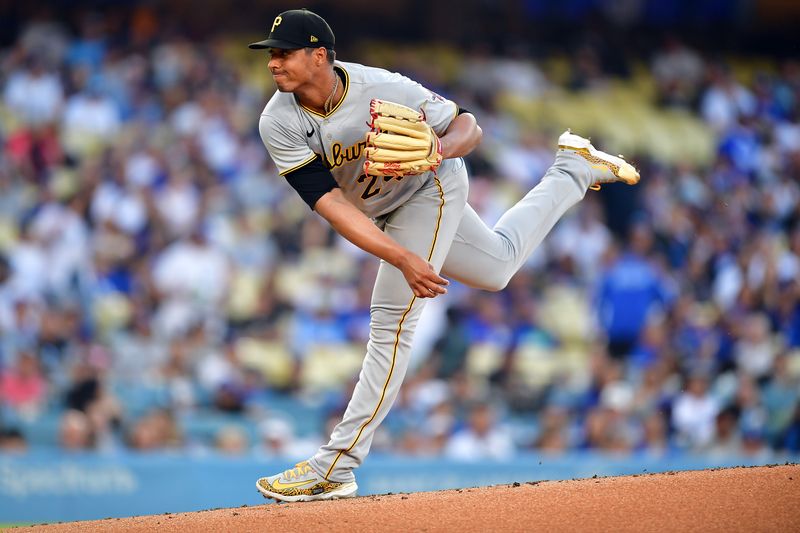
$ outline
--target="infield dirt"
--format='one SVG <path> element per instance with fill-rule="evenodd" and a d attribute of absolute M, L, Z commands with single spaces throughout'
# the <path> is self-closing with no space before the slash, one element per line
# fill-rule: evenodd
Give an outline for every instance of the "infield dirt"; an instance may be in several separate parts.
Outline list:
<path fill-rule="evenodd" d="M 800 464 L 738 468 L 560 481 L 524 482 L 484 488 L 472 488 L 423 493 L 368 496 L 347 500 L 258 506 L 39 526 L 10 530 L 46 532 L 147 531 L 178 532 L 323 531 L 327 532 L 386 531 L 408 532 L 491 531 L 766 531 L 783 532 L 800 531 Z"/>

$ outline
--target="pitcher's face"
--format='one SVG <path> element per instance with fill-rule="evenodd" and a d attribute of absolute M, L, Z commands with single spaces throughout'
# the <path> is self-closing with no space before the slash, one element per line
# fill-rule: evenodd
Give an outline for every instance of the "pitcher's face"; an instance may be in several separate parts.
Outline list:
<path fill-rule="evenodd" d="M 270 56 L 268 66 L 279 92 L 294 92 L 299 87 L 310 82 L 314 78 L 315 68 L 314 54 L 310 53 L 311 49 L 302 48 L 298 49 L 288 49 L 270 48 L 269 52 Z"/>

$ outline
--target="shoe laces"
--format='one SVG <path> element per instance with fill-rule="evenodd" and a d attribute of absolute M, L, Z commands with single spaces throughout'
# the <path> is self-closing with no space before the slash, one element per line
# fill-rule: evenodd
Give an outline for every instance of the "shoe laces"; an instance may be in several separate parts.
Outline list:
<path fill-rule="evenodd" d="M 286 470 L 284 473 L 284 478 L 288 480 L 301 477 L 311 471 L 311 468 L 307 461 L 305 461 L 300 463 L 296 464 L 294 468 Z"/>

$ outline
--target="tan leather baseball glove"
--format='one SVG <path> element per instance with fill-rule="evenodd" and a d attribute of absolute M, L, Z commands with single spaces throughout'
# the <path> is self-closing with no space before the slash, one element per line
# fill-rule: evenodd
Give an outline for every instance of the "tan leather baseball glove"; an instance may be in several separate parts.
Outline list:
<path fill-rule="evenodd" d="M 370 105 L 371 129 L 366 136 L 364 171 L 367 175 L 399 177 L 418 174 L 428 171 L 435 171 L 442 162 L 442 150 L 439 138 L 425 119 L 423 114 L 403 105 L 372 98 Z"/>

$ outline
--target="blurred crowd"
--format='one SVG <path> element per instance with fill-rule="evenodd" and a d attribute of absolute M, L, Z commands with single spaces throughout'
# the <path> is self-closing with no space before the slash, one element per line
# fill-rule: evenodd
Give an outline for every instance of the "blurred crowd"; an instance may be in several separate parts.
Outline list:
<path fill-rule="evenodd" d="M 102 15 L 87 14 L 74 31 L 50 19 L 30 23 L 13 46 L 0 54 L 0 451 L 59 447 L 66 450 L 175 450 L 304 458 L 314 451 L 340 417 L 356 377 L 368 333 L 370 294 L 377 261 L 339 238 L 300 201 L 275 170 L 257 134 L 257 118 L 272 91 L 264 57 L 240 54 L 243 43 L 195 42 L 172 33 L 161 35 L 151 19 L 133 20 L 125 35 L 113 34 Z M 413 361 L 397 404 L 376 436 L 373 448 L 386 452 L 462 459 L 509 458 L 520 452 L 588 450 L 656 454 L 695 452 L 768 458 L 800 449 L 800 62 L 775 60 L 748 80 L 737 79 L 728 66 L 671 37 L 642 61 L 657 84 L 653 108 L 686 108 L 714 132 L 718 147 L 709 165 L 659 161 L 646 153 L 635 154 L 643 179 L 634 190 L 613 185 L 592 193 L 565 217 L 504 292 L 485 293 L 458 286 L 429 303 L 419 327 Z M 454 78 L 398 55 L 388 64 L 460 103 L 476 115 L 486 135 L 481 148 L 470 156 L 471 203 L 489 224 L 539 181 L 553 159 L 557 132 L 544 125 L 531 131 L 501 105 L 499 96 L 539 97 L 556 85 L 523 50 L 475 53 Z M 597 92 L 614 76 L 594 47 L 575 55 L 566 89 Z"/>

